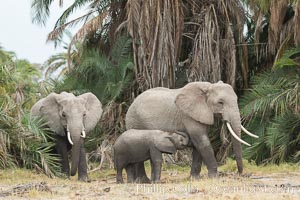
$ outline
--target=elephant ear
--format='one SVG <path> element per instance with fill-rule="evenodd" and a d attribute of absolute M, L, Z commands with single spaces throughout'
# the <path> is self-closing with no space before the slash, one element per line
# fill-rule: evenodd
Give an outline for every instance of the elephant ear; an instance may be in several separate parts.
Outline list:
<path fill-rule="evenodd" d="M 84 125 L 86 133 L 87 132 L 91 131 L 96 125 L 100 119 L 102 115 L 103 110 L 102 109 L 102 105 L 101 103 L 95 95 L 91 93 L 86 93 L 79 96 L 77 97 L 84 99 L 86 103 L 85 102 L 86 112 L 86 116 L 84 120 Z"/>
<path fill-rule="evenodd" d="M 176 152 L 176 148 L 172 141 L 171 140 L 171 135 L 170 135 L 166 133 L 167 134 L 162 134 L 156 137 L 154 137 L 154 144 L 155 146 L 160 152 L 165 153 L 174 154 Z"/>
<path fill-rule="evenodd" d="M 63 136 L 65 135 L 64 127 L 63 126 L 60 119 L 59 112 L 59 105 L 56 101 L 60 98 L 60 94 L 52 93 L 43 99 L 42 99 L 35 104 L 32 109 L 32 114 L 39 117 L 43 118 L 49 128 L 57 134 Z"/>
<path fill-rule="evenodd" d="M 175 103 L 179 110 L 184 114 L 194 119 L 195 120 L 205 124 L 211 125 L 215 122 L 214 121 L 213 113 L 209 107 L 208 107 L 206 99 L 207 98 L 206 94 L 208 90 L 208 89 L 211 84 L 207 82 L 196 82 L 186 85 L 183 89 L 182 87 L 182 92 L 178 94 L 176 98 Z"/>

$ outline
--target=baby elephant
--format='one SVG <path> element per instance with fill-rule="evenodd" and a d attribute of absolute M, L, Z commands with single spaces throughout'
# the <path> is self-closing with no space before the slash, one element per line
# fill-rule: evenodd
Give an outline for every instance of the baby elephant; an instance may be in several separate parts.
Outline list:
<path fill-rule="evenodd" d="M 127 175 L 128 183 L 134 182 L 135 173 L 134 166 L 135 163 L 142 162 L 150 159 L 151 163 L 151 182 L 159 182 L 160 180 L 162 160 L 162 153 L 166 153 L 170 154 L 175 153 L 177 149 L 182 149 L 188 145 L 189 139 L 188 134 L 180 132 L 172 133 L 156 130 L 140 130 L 130 129 L 122 134 L 116 141 L 114 145 L 114 164 L 117 171 L 117 183 L 123 183 L 122 171 L 125 167 Z"/>

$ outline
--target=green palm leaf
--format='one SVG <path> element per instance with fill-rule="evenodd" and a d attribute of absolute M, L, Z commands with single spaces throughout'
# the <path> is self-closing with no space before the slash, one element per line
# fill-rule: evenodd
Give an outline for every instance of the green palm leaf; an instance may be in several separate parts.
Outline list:
<path fill-rule="evenodd" d="M 245 149 L 245 155 L 248 159 L 252 160 L 252 159 L 259 163 L 269 162 L 278 163 L 289 161 L 295 161 L 299 151 L 300 136 L 299 135 L 300 126 L 299 113 L 300 89 L 299 87 L 300 83 L 298 66 L 299 61 L 298 57 L 300 48 L 295 48 L 284 53 L 281 59 L 280 59 L 275 63 L 272 71 L 264 73 L 254 78 L 253 82 L 253 87 L 246 92 L 240 102 L 241 112 L 243 116 L 249 125 L 249 129 L 256 133 L 258 132 L 261 137 L 256 141 L 252 147 Z M 293 60 L 296 64 L 291 65 L 292 62 L 286 60 Z"/>

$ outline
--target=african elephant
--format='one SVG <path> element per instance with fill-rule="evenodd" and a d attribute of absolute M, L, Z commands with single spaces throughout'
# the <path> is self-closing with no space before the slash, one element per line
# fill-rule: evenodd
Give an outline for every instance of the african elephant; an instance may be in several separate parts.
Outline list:
<path fill-rule="evenodd" d="M 202 160 L 203 160 L 207 167 L 209 176 L 213 177 L 217 175 L 217 164 L 211 144 L 208 135 L 208 127 L 214 123 L 214 115 L 220 115 L 232 134 L 233 149 L 235 156 L 239 173 L 241 174 L 243 170 L 242 157 L 241 142 L 247 145 L 250 145 L 241 139 L 241 128 L 244 129 L 241 123 L 240 115 L 237 100 L 237 96 L 231 86 L 220 81 L 218 83 L 200 82 L 195 82 L 189 83 L 182 88 L 176 89 L 169 89 L 160 87 L 147 90 L 138 96 L 130 106 L 126 115 L 126 129 L 146 129 L 150 130 L 154 129 L 172 132 L 176 130 L 182 131 L 188 133 L 193 145 L 191 176 L 195 178 L 199 178 Z M 139 179 L 147 182 L 148 179 L 145 172 L 143 163 L 139 163 L 137 173 Z M 250 135 L 255 136 L 247 131 Z"/>
<path fill-rule="evenodd" d="M 139 130 L 131 129 L 126 131 L 120 136 L 118 138 L 113 146 L 114 150 L 114 164 L 117 171 L 117 183 L 123 183 L 122 172 L 123 168 L 127 169 L 126 170 L 128 183 L 131 183 L 135 181 L 134 169 L 133 168 L 135 163 L 139 162 L 143 162 L 150 159 L 151 163 L 151 181 L 156 183 L 160 181 L 162 160 L 162 153 L 166 153 L 171 154 L 175 153 L 177 149 L 182 149 L 188 145 L 189 139 L 188 134 L 181 132 L 171 133 L 158 130 Z"/>
<path fill-rule="evenodd" d="M 34 105 L 31 110 L 31 116 L 41 118 L 45 120 L 47 126 L 52 130 L 55 141 L 55 151 L 61 156 L 62 172 L 68 175 L 74 176 L 78 168 L 78 180 L 87 181 L 88 179 L 86 158 L 84 144 L 84 139 L 87 133 L 94 129 L 102 114 L 102 104 L 93 93 L 86 93 L 79 96 L 75 96 L 71 93 L 63 92 L 59 94 L 51 93 L 46 97 L 41 99 L 36 103 Z M 71 159 L 71 173 L 70 170 L 68 156 L 68 151 L 72 148 Z"/>

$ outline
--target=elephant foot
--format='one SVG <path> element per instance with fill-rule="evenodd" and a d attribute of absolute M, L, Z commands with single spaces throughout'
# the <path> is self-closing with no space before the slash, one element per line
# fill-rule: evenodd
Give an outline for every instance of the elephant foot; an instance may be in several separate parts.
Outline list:
<path fill-rule="evenodd" d="M 152 181 L 153 184 L 157 184 L 161 182 L 160 180 L 156 180 Z"/>
<path fill-rule="evenodd" d="M 58 176 L 63 179 L 70 179 L 70 175 L 65 173 L 60 173 Z"/>
<path fill-rule="evenodd" d="M 123 184 L 124 183 L 123 180 L 116 180 L 116 183 L 119 184 Z"/>
<path fill-rule="evenodd" d="M 200 175 L 199 174 L 195 175 L 196 174 L 192 175 L 194 174 L 190 175 L 190 178 L 192 181 L 196 181 L 200 180 Z"/>
<path fill-rule="evenodd" d="M 135 181 L 137 183 L 151 183 L 151 180 L 146 176 L 142 176 L 144 177 L 137 177 Z"/>
<path fill-rule="evenodd" d="M 78 179 L 79 181 L 86 182 L 90 183 L 91 182 L 91 178 L 90 180 L 87 176 L 79 176 Z"/>
<path fill-rule="evenodd" d="M 218 172 L 216 171 L 211 172 L 213 171 L 209 171 L 208 173 L 208 177 L 211 178 L 217 178 L 218 176 Z"/>
<path fill-rule="evenodd" d="M 122 175 L 117 175 L 116 179 L 116 183 L 119 184 L 120 184 L 124 183 Z"/>
<path fill-rule="evenodd" d="M 128 172 L 127 173 L 127 183 L 134 183 L 135 181 L 135 179 L 133 175 Z"/>
<path fill-rule="evenodd" d="M 133 183 L 136 182 L 132 179 L 129 179 L 128 178 L 127 183 Z"/>

